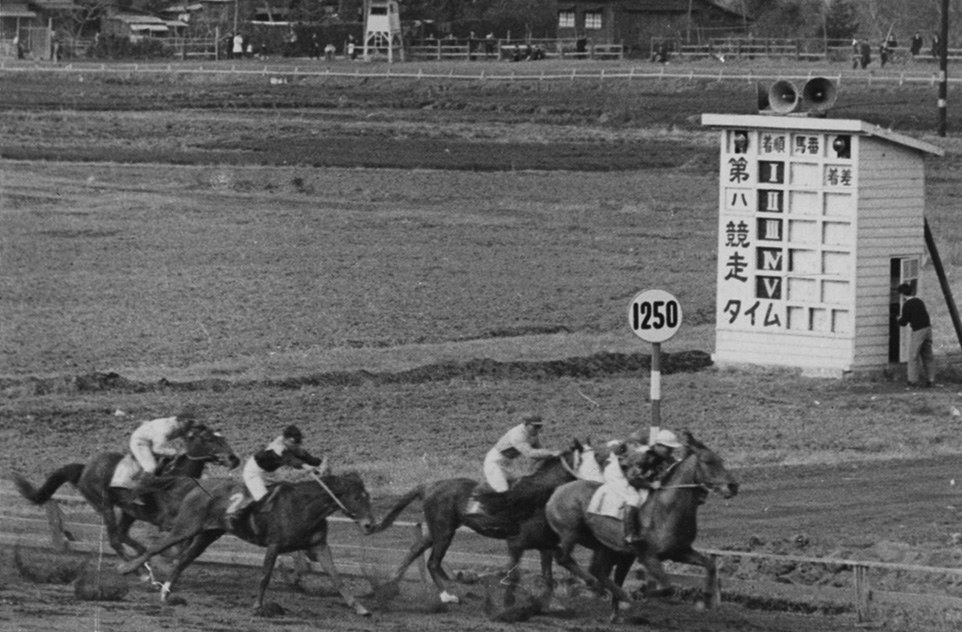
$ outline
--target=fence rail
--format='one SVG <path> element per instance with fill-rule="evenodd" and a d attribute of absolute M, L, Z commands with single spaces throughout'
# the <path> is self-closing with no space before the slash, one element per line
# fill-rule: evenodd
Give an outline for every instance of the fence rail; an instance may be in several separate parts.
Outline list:
<path fill-rule="evenodd" d="M 484 68 L 475 72 L 467 65 L 440 72 L 435 68 L 413 68 L 406 64 L 379 70 L 367 69 L 363 71 L 359 65 L 351 66 L 351 70 L 341 70 L 344 66 L 336 67 L 298 66 L 290 63 L 262 65 L 255 61 L 238 63 L 222 62 L 208 66 L 190 63 L 110 63 L 80 62 L 56 65 L 0 61 L 0 73 L 42 72 L 75 74 L 90 73 L 117 74 L 170 74 L 262 77 L 278 84 L 301 78 L 318 77 L 368 79 L 386 79 L 488 81 L 514 82 L 519 81 L 632 80 L 664 80 L 757 82 L 784 79 L 802 81 L 812 78 L 812 73 L 794 75 L 782 73 L 726 72 L 723 67 L 715 71 L 704 69 L 680 71 L 663 67 L 570 68 L 566 69 L 553 66 L 547 69 L 531 70 L 534 66 L 510 66 L 510 72 L 500 65 L 494 73 Z M 937 85 L 939 78 L 937 73 L 909 73 L 903 72 L 883 75 L 860 73 L 826 75 L 838 85 L 846 82 L 876 84 L 920 84 Z M 962 77 L 948 77 L 948 84 L 962 84 Z"/>
<path fill-rule="evenodd" d="M 20 506 L 0 518 L 0 544 L 40 547 L 53 546 L 58 549 L 93 553 L 105 551 L 103 527 L 81 497 L 58 493 L 42 510 L 22 501 L 8 486 L 0 486 L 0 495 L 6 507 Z M 853 592 L 851 598 L 859 624 L 873 619 L 873 605 L 878 594 L 871 587 L 870 570 L 904 572 L 962 577 L 962 568 L 941 567 L 861 560 L 775 554 L 717 549 L 699 549 L 720 560 L 741 558 L 762 560 L 779 563 L 791 562 L 848 568 L 853 571 Z M 230 546 L 219 543 L 203 554 L 202 561 L 228 565 L 259 566 L 264 555 L 254 546 L 232 541 Z M 374 546 L 338 544 L 331 546 L 339 552 L 338 569 L 351 574 L 360 575 L 365 573 L 364 553 L 396 554 L 398 549 Z M 503 556 L 451 551 L 448 557 L 463 563 L 498 567 L 503 564 Z M 884 593 L 893 601 L 928 598 L 962 609 L 962 599 L 943 595 L 906 595 L 899 593 Z M 322 572 L 322 567 L 297 556 L 293 561 L 293 567 L 302 571 Z M 395 526 L 409 529 L 415 540 L 421 538 L 422 526 L 418 522 L 396 521 Z M 687 585 L 700 585 L 701 577 L 674 574 L 670 577 Z M 421 581 L 427 580 L 423 557 L 417 564 Z M 535 570 L 535 560 L 524 559 L 521 566 L 526 570 Z M 331 517 L 330 522 L 349 523 L 347 518 Z M 717 579 L 712 592 L 720 597 L 721 589 Z M 46 527 L 50 538 L 39 535 Z M 458 531 L 473 533 L 465 526 Z M 65 513 L 61 505 L 69 508 Z"/>

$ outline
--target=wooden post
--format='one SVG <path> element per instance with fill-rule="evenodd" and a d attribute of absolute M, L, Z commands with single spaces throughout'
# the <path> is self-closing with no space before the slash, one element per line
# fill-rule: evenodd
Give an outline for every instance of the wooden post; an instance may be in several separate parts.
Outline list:
<path fill-rule="evenodd" d="M 869 570 L 867 566 L 859 565 L 854 565 L 853 571 L 855 590 L 855 601 L 857 620 L 858 623 L 868 623 L 871 619 L 871 603 L 873 597 L 868 574 Z"/>
<path fill-rule="evenodd" d="M 50 529 L 52 545 L 59 551 L 64 552 L 68 551 L 68 540 L 64 532 L 64 516 L 56 500 L 52 499 L 44 503 L 44 507 Z"/>
<path fill-rule="evenodd" d="M 927 220 L 924 220 L 924 234 L 925 242 L 932 260 L 950 315 L 960 347 L 962 349 L 962 322 L 949 285 L 942 262 Z"/>

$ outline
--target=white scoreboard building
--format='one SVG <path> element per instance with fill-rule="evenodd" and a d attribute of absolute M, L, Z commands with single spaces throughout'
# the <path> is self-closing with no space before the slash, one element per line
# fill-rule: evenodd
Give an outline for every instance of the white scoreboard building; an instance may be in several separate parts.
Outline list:
<path fill-rule="evenodd" d="M 896 289 L 899 283 L 917 281 L 924 248 L 924 155 L 943 155 L 941 148 L 856 120 L 787 116 L 703 114 L 702 124 L 721 130 L 715 363 L 797 367 L 811 375 L 839 376 L 847 372 L 881 369 L 905 359 L 908 334 L 903 336 L 896 322 L 901 303 Z"/>

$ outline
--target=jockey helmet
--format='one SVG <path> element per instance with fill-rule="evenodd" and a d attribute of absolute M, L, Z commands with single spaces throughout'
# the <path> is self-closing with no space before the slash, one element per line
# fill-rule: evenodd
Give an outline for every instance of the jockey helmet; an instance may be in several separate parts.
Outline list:
<path fill-rule="evenodd" d="M 300 444 L 303 440 L 303 435 L 300 429 L 295 425 L 291 424 L 283 430 L 282 436 L 286 439 L 291 439 Z"/>
<path fill-rule="evenodd" d="M 675 434 L 675 433 L 665 429 L 661 429 L 655 436 L 654 444 L 660 445 L 674 449 L 682 448 L 682 445 Z"/>
<path fill-rule="evenodd" d="M 544 425 L 543 419 L 540 415 L 533 413 L 529 413 L 522 415 L 521 419 L 523 423 L 527 425 L 542 426 Z"/>

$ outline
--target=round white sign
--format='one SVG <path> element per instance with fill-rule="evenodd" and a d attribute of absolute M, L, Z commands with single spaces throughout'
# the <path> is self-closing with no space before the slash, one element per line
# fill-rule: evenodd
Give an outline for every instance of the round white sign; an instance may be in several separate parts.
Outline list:
<path fill-rule="evenodd" d="M 671 339 L 678 331 L 682 323 L 682 311 L 679 301 L 671 294 L 662 290 L 655 289 L 640 292 L 631 300 L 628 310 L 629 325 L 634 333 L 642 340 L 653 343 L 660 343 Z"/>

